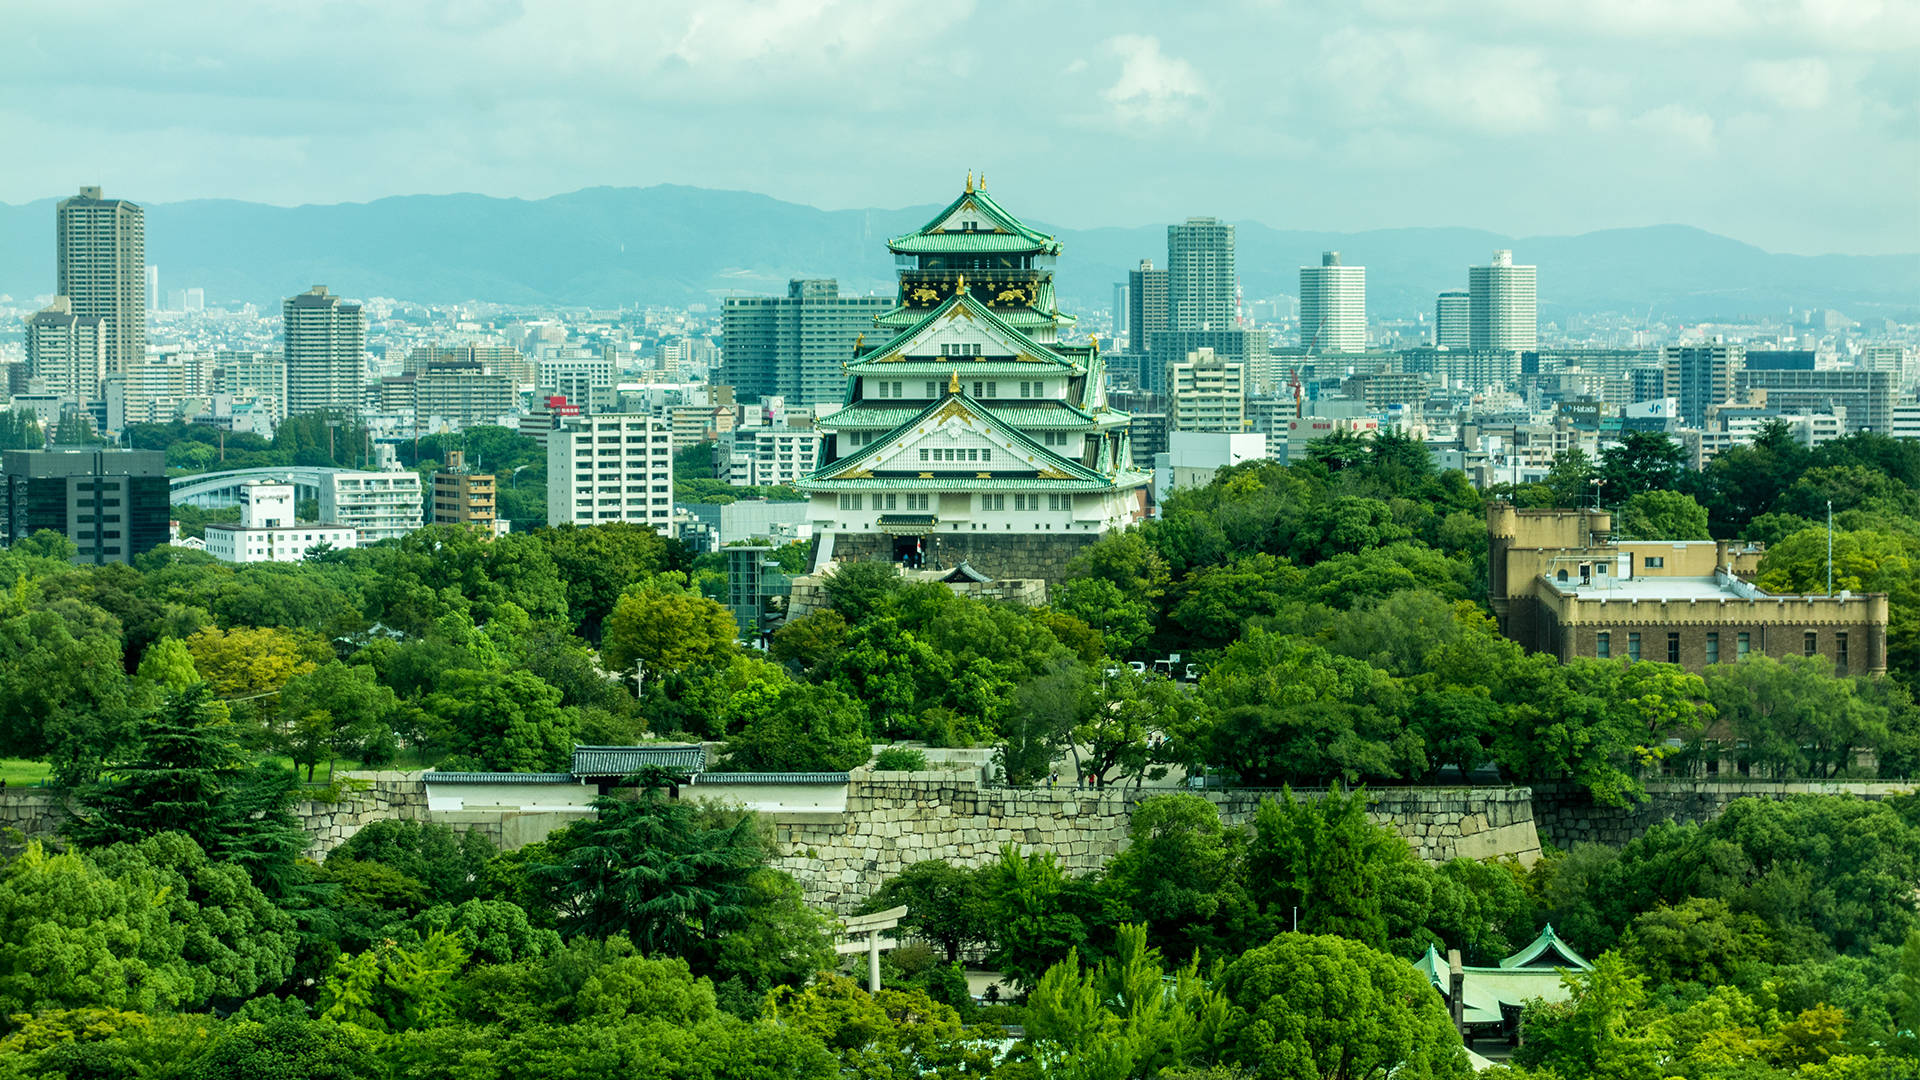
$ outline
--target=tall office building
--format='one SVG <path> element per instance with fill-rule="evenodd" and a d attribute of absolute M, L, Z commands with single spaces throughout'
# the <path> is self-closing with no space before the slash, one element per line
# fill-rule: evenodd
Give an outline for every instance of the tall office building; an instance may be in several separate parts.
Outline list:
<path fill-rule="evenodd" d="M 73 561 L 80 564 L 130 563 L 134 557 L 167 542 L 170 503 L 164 452 L 157 451 L 111 450 L 92 447 L 57 447 L 44 451 L 10 450 L 0 454 L 0 540 L 10 545 L 46 528 L 70 538 L 78 547 Z"/>
<path fill-rule="evenodd" d="M 1471 346 L 1471 309 L 1470 294 L 1466 291 L 1453 290 L 1439 293 L 1436 300 L 1433 344 L 1438 347 L 1453 348 L 1467 348 Z"/>
<path fill-rule="evenodd" d="M 1707 411 L 1710 407 L 1724 404 L 1734 399 L 1737 375 L 1744 367 L 1744 347 L 1739 345 L 1702 345 L 1698 346 L 1667 346 L 1662 351 L 1664 395 L 1677 398 L 1679 416 L 1686 426 L 1697 428 L 1704 426 Z"/>
<path fill-rule="evenodd" d="M 1537 345 L 1537 284 L 1535 267 L 1513 265 L 1511 250 L 1495 250 L 1491 265 L 1469 267 L 1469 346 L 1475 348 L 1510 349 L 1534 349 Z"/>
<path fill-rule="evenodd" d="M 650 526 L 664 534 L 671 535 L 673 508 L 673 464 L 672 435 L 668 423 L 653 417 L 630 414 L 604 414 L 563 418 L 547 436 L 548 470 L 548 524 L 586 526 L 627 521 Z"/>
<path fill-rule="evenodd" d="M 144 358 L 146 349 L 147 293 L 143 208 L 129 201 L 103 198 L 100 186 L 81 187 L 78 195 L 58 202 L 56 214 L 57 294 L 69 298 L 73 315 L 101 318 L 107 335 L 107 374 L 121 374 Z"/>
<path fill-rule="evenodd" d="M 327 411 L 356 412 L 361 405 L 366 372 L 365 357 L 367 321 L 360 305 L 330 294 L 325 286 L 319 285 L 283 302 L 284 348 L 287 388 L 287 415 L 300 415 Z"/>
<path fill-rule="evenodd" d="M 876 331 L 875 317 L 893 309 L 892 297 L 840 297 L 836 280 L 791 280 L 787 297 L 738 297 L 725 299 L 723 310 L 723 343 L 720 381 L 732 385 L 738 395 L 783 396 L 789 404 L 802 405 L 841 401 L 848 378 L 842 366 L 853 359 L 855 343 L 865 335 L 876 343 L 890 334 Z"/>
<path fill-rule="evenodd" d="M 1321 265 L 1300 267 L 1300 332 L 1302 345 L 1310 353 L 1363 351 L 1366 344 L 1365 267 L 1342 265 L 1339 251 L 1324 252 Z"/>
<path fill-rule="evenodd" d="M 1210 217 L 1193 217 L 1183 224 L 1168 226 L 1168 293 L 1169 329 L 1187 331 L 1207 330 L 1222 331 L 1236 329 L 1236 270 L 1234 226 Z"/>
<path fill-rule="evenodd" d="M 50 305 L 27 319 L 25 338 L 25 358 L 28 377 L 44 380 L 46 394 L 89 401 L 98 397 L 101 383 L 107 372 L 108 336 L 104 320 L 100 317 L 73 314 L 70 297 L 56 295 Z"/>
<path fill-rule="evenodd" d="M 1143 354 L 1151 350 L 1151 335 L 1169 329 L 1169 290 L 1168 271 L 1155 269 L 1150 259 L 1142 259 L 1138 269 L 1129 272 L 1127 328 L 1129 353 Z"/>

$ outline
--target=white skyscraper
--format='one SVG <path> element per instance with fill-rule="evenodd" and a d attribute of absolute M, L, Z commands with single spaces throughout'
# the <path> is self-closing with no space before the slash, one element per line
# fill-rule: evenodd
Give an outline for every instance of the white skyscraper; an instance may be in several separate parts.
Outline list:
<path fill-rule="evenodd" d="M 1343 265 L 1337 250 L 1323 253 L 1322 265 L 1300 267 L 1300 329 L 1302 345 L 1315 353 L 1362 351 L 1366 345 L 1365 267 Z"/>
<path fill-rule="evenodd" d="M 285 300 L 283 307 L 288 416 L 330 411 L 355 412 L 360 408 L 365 378 L 366 319 L 360 305 L 329 294 L 325 286 L 316 285 L 310 291 Z"/>
<path fill-rule="evenodd" d="M 103 198 L 101 187 L 82 187 L 78 195 L 58 202 L 56 214 L 57 270 L 56 294 L 69 298 L 73 315 L 101 318 L 107 338 L 107 373 L 119 375 L 144 359 L 147 339 L 147 288 L 144 237 L 144 211 L 139 205 L 125 200 Z"/>
<path fill-rule="evenodd" d="M 1473 348 L 1521 350 L 1537 348 L 1536 267 L 1513 265 L 1511 250 L 1495 250 L 1491 266 L 1469 267 L 1469 345 Z"/>

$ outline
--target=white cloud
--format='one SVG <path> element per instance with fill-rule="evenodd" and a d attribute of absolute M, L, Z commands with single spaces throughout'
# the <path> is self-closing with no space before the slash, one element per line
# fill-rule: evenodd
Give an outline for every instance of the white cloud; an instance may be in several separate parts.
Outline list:
<path fill-rule="evenodd" d="M 1796 110 L 1810 110 L 1825 108 L 1830 102 L 1833 78 L 1830 66 L 1823 60 L 1813 56 L 1776 61 L 1760 60 L 1751 61 L 1745 66 L 1746 85 L 1750 91 L 1777 104 L 1782 108 Z"/>
<path fill-rule="evenodd" d="M 1677 104 L 1667 104 L 1643 112 L 1634 118 L 1631 125 L 1637 130 L 1681 147 L 1703 153 L 1712 153 L 1716 147 L 1715 120 L 1702 112 Z"/>
<path fill-rule="evenodd" d="M 1165 55 L 1157 38 L 1143 35 L 1121 35 L 1105 41 L 1105 47 L 1122 60 L 1119 77 L 1101 95 L 1112 107 L 1115 119 L 1125 124 L 1165 125 L 1189 120 L 1204 112 L 1208 104 L 1207 90 L 1197 71 L 1186 60 Z"/>
<path fill-rule="evenodd" d="M 1556 122 L 1560 99 L 1557 74 L 1541 53 L 1528 48 L 1476 45 L 1445 39 L 1423 31 L 1375 33 L 1348 28 L 1322 39 L 1320 74 L 1326 82 L 1327 101 L 1336 108 L 1346 106 L 1377 121 L 1403 120 L 1408 108 L 1421 113 L 1420 122 L 1492 135 L 1519 135 L 1549 130 Z"/>

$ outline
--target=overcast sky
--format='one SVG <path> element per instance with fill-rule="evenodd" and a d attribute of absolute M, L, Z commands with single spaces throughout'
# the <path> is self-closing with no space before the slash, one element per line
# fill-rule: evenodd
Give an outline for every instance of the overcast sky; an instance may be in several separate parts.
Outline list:
<path fill-rule="evenodd" d="M 1068 226 L 1150 224 L 1202 213 L 1309 230 L 1458 224 L 1523 235 L 1662 223 L 1692 224 L 1781 252 L 1920 252 L 1920 0 L 1394 0 L 1160 3 L 743 0 L 377 0 L 373 2 L 5 0 L 6 60 L 0 64 L 0 201 L 23 202 L 94 183 L 140 201 L 224 196 L 291 205 L 454 190 L 533 198 L 588 186 L 672 183 L 751 190 L 826 208 L 911 205 L 949 199 L 969 167 L 985 170 L 996 193 L 1029 216 Z"/>

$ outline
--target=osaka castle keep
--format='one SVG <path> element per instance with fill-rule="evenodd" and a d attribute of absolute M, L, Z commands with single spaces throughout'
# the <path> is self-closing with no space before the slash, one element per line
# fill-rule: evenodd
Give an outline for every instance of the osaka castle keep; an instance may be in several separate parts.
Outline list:
<path fill-rule="evenodd" d="M 855 344 L 842 408 L 821 417 L 823 464 L 796 485 L 810 496 L 809 516 L 818 537 L 813 564 L 875 558 L 931 569 L 968 565 L 987 576 L 1061 579 L 1073 554 L 1106 532 L 1143 517 L 1150 475 L 1132 466 L 1127 414 L 1108 408 L 1097 340 L 1066 344 L 1074 319 L 1055 307 L 1053 269 L 1061 244 L 1008 214 L 970 175 L 962 194 L 921 228 L 887 242 L 901 273 L 897 304 L 876 319 L 877 333 Z"/>

